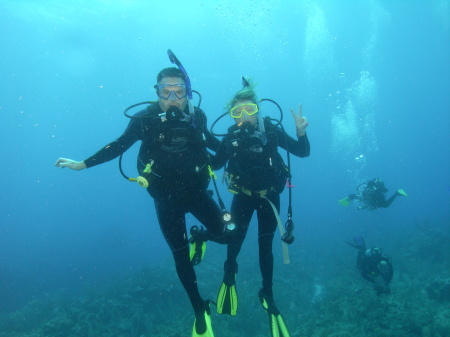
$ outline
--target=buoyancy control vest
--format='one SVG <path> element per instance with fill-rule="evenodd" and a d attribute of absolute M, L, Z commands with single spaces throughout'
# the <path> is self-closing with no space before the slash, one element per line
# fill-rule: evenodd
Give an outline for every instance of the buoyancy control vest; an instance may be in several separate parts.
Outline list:
<path fill-rule="evenodd" d="M 139 173 L 141 174 L 149 163 L 152 169 L 148 189 L 158 188 L 179 189 L 190 187 L 207 188 L 210 178 L 207 168 L 209 158 L 204 133 L 206 129 L 206 119 L 204 113 L 201 109 L 196 108 L 189 122 L 177 120 L 164 120 L 158 116 L 162 113 L 158 104 L 152 104 L 144 111 L 144 116 L 148 115 L 149 118 L 140 118 L 136 121 L 141 123 L 143 137 L 137 164 Z"/>
<path fill-rule="evenodd" d="M 265 131 L 267 139 L 266 144 L 263 144 L 257 132 L 250 134 L 245 133 L 236 125 L 231 126 L 228 130 L 227 139 L 227 152 L 231 155 L 226 170 L 231 183 L 251 191 L 273 190 L 278 193 L 282 192 L 286 184 L 286 180 L 289 176 L 289 171 L 278 151 L 278 146 L 277 129 L 270 121 L 269 117 L 264 118 Z"/>

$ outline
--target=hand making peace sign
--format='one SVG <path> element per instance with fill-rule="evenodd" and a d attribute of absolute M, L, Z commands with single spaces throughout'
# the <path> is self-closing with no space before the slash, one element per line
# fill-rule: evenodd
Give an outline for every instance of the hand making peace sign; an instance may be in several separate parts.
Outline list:
<path fill-rule="evenodd" d="M 302 106 L 300 103 L 299 106 L 298 114 L 294 113 L 296 112 L 291 108 L 290 110 L 295 121 L 296 127 L 296 132 L 298 137 L 304 136 L 306 133 L 306 128 L 308 124 L 307 118 L 302 116 Z"/>

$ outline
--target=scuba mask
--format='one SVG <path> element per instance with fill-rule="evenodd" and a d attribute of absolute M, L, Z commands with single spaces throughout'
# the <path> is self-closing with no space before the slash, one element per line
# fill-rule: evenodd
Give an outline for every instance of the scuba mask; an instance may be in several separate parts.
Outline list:
<path fill-rule="evenodd" d="M 233 119 L 242 118 L 244 112 L 249 116 L 253 115 L 259 111 L 257 104 L 251 103 L 243 103 L 245 104 L 240 104 L 230 109 L 230 114 Z"/>
<path fill-rule="evenodd" d="M 375 258 L 381 257 L 382 253 L 381 249 L 377 247 L 375 247 L 371 249 L 371 256 Z"/>
<path fill-rule="evenodd" d="M 382 252 L 380 248 L 376 247 L 369 249 L 366 250 L 365 255 L 366 257 L 373 258 L 378 258 L 382 256 Z"/>
<path fill-rule="evenodd" d="M 170 101 L 180 100 L 186 97 L 187 95 L 187 89 L 185 84 L 172 84 L 174 85 L 167 84 L 164 84 L 160 85 L 155 85 L 154 87 L 158 96 L 159 97 L 165 100 L 172 100 Z M 174 89 L 175 90 L 170 90 L 170 89 Z"/>

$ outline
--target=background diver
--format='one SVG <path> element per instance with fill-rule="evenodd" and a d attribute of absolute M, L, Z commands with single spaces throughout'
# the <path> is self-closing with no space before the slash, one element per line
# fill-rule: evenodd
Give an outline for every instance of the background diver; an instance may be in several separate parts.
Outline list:
<path fill-rule="evenodd" d="M 285 323 L 273 300 L 273 261 L 272 246 L 274 234 L 278 223 L 277 217 L 280 210 L 280 194 L 283 190 L 289 177 L 289 172 L 281 156 L 278 152 L 278 147 L 288 150 L 293 154 L 299 157 L 307 157 L 310 153 L 310 146 L 306 131 L 308 124 L 306 118 L 302 116 L 302 106 L 300 105 L 298 115 L 291 109 L 292 115 L 295 121 L 297 135 L 296 139 L 291 138 L 279 127 L 272 124 L 269 118 L 262 118 L 253 85 L 243 78 L 244 88 L 236 93 L 234 97 L 228 102 L 227 109 L 235 124 L 229 127 L 227 134 L 223 138 L 213 160 L 213 169 L 218 169 L 228 164 L 225 170 L 228 181 L 228 190 L 234 194 L 232 202 L 231 211 L 236 227 L 227 247 L 227 258 L 224 264 L 224 278 L 217 297 L 217 313 L 222 314 L 236 315 L 238 306 L 238 297 L 236 289 L 236 275 L 238 271 L 237 258 L 248 230 L 252 215 L 256 211 L 258 222 L 259 263 L 262 276 L 262 287 L 258 294 L 259 298 L 264 310 L 268 313 L 272 336 L 289 337 L 290 335 Z"/>
<path fill-rule="evenodd" d="M 386 193 L 388 190 L 385 186 L 383 180 L 379 178 L 376 178 L 366 181 L 365 181 L 358 186 L 355 193 L 347 196 L 346 198 L 339 200 L 339 203 L 344 206 L 348 206 L 351 201 L 356 200 L 362 204 L 356 207 L 357 210 L 363 209 L 374 210 L 380 208 L 385 208 L 389 207 L 396 197 L 401 196 L 407 197 L 408 196 L 403 189 L 399 189 L 388 199 L 386 199 Z"/>
<path fill-rule="evenodd" d="M 393 277 L 393 269 L 391 257 L 384 255 L 383 254 L 381 249 L 377 247 L 367 249 L 363 238 L 359 236 L 354 238 L 354 243 L 346 242 L 350 245 L 358 249 L 357 262 L 357 267 L 361 272 L 361 276 L 373 284 L 373 288 L 378 296 L 382 294 L 390 294 L 391 292 L 389 285 Z"/>
<path fill-rule="evenodd" d="M 221 211 L 207 189 L 211 177 L 208 171 L 209 155 L 207 149 L 216 150 L 220 141 L 212 136 L 206 126 L 206 115 L 201 109 L 193 108 L 187 97 L 190 87 L 187 74 L 179 69 L 174 67 L 164 69 L 158 74 L 155 88 L 159 100 L 132 116 L 128 126 L 120 137 L 105 146 L 94 155 L 80 162 L 64 158 L 57 159 L 55 166 L 63 168 L 67 167 L 76 170 L 90 168 L 109 161 L 123 154 L 137 141 L 141 142 L 137 162 L 138 170 L 141 176 L 147 175 L 148 183 L 147 191 L 153 199 L 160 228 L 172 252 L 178 276 L 189 298 L 195 313 L 195 319 L 192 333 L 193 337 L 210 337 L 214 336 L 211 324 L 209 302 L 203 300 L 199 291 L 193 264 L 200 262 L 191 263 L 185 215 L 189 212 L 207 227 L 210 240 L 223 243 L 226 238 L 221 217 Z"/>

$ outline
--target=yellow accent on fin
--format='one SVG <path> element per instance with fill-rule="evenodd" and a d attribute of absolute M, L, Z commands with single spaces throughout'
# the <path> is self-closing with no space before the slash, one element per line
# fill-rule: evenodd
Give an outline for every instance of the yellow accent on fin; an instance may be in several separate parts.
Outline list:
<path fill-rule="evenodd" d="M 211 320 L 210 314 L 205 310 L 204 315 L 206 323 L 206 331 L 202 334 L 198 334 L 196 331 L 196 320 L 195 318 L 192 332 L 192 337 L 214 337 Z"/>
<path fill-rule="evenodd" d="M 350 201 L 348 197 L 345 198 L 338 201 L 343 207 L 344 205 L 344 207 L 349 205 L 350 203 Z"/>
<path fill-rule="evenodd" d="M 193 242 L 190 246 L 190 261 L 195 265 L 199 264 L 199 263 L 203 260 L 206 249 L 206 242 L 202 240 L 200 248 L 196 245 L 200 244 L 200 242 Z M 200 250 L 200 251 L 197 250 L 201 249 Z"/>
<path fill-rule="evenodd" d="M 234 317 L 237 313 L 238 303 L 238 298 L 235 284 L 228 286 L 223 282 L 219 291 L 217 298 L 217 313 L 222 314 L 228 314 Z"/>
<path fill-rule="evenodd" d="M 408 197 L 408 196 L 404 190 L 403 189 L 399 189 L 398 191 L 397 189 L 397 193 L 401 196 Z"/>

